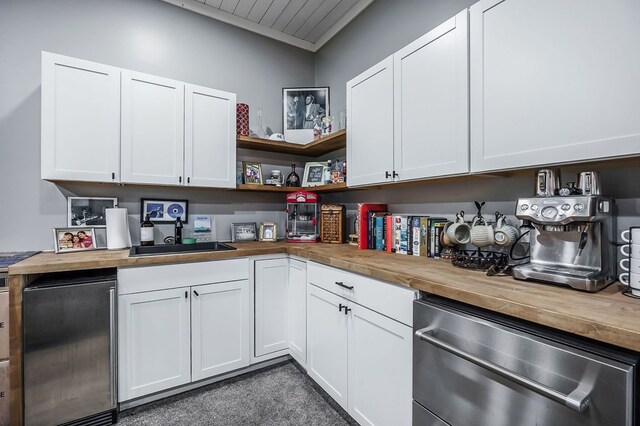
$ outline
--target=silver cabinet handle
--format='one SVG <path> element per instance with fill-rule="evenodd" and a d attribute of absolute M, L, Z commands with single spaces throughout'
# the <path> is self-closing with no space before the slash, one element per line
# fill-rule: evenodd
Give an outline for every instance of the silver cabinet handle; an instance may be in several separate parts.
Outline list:
<path fill-rule="evenodd" d="M 116 320 L 115 316 L 116 314 L 115 310 L 116 306 L 115 289 L 112 287 L 109 291 L 110 295 L 110 335 L 109 339 L 110 349 L 110 393 L 112 407 L 117 405 L 116 390 L 117 379 L 116 374 L 117 369 L 116 336 Z"/>
<path fill-rule="evenodd" d="M 431 334 L 435 329 L 431 327 L 426 327 L 415 332 L 416 337 L 420 339 L 485 369 L 512 381 L 524 387 L 550 399 L 563 404 L 575 411 L 582 412 L 590 405 L 590 394 L 577 388 L 567 395 L 524 376 L 458 348 L 436 338 Z"/>

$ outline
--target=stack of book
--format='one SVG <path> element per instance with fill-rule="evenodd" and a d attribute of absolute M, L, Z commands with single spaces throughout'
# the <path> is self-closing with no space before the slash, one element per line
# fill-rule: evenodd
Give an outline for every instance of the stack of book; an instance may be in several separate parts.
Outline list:
<path fill-rule="evenodd" d="M 439 258 L 442 250 L 440 242 L 440 236 L 448 219 L 440 217 L 432 217 L 425 215 L 396 215 L 389 212 L 387 204 L 359 203 L 358 208 L 358 221 L 359 225 L 358 234 L 358 248 L 377 250 L 409 255 Z"/>

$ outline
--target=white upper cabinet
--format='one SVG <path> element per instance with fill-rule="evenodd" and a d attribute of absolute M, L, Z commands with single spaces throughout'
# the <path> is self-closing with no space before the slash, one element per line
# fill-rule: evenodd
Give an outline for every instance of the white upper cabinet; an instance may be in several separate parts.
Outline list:
<path fill-rule="evenodd" d="M 120 69 L 100 64 L 62 56 L 42 51 L 41 136 L 41 179 L 105 182 L 119 181 L 120 175 Z"/>
<path fill-rule="evenodd" d="M 469 169 L 468 104 L 468 13 L 466 9 L 433 30 L 394 54 L 394 148 L 394 168 L 400 181 L 440 176 L 467 173 Z"/>
<path fill-rule="evenodd" d="M 640 2 L 636 0 L 620 0 L 612 2 L 586 0 L 578 2 L 551 0 L 482 0 L 471 7 L 470 29 L 471 35 L 471 167 L 473 172 L 496 170 L 640 154 L 640 24 Z"/>
<path fill-rule="evenodd" d="M 128 71 L 122 71 L 122 136 L 121 140 L 122 156 L 122 182 L 148 184 L 182 185 L 184 172 L 184 83 L 155 76 Z"/>
<path fill-rule="evenodd" d="M 236 148 L 235 144 L 236 132 L 236 94 L 187 84 L 185 84 L 185 166 L 186 184 L 191 186 L 229 188 L 234 188 L 236 184 Z"/>
<path fill-rule="evenodd" d="M 384 60 L 348 82 L 346 86 L 347 103 L 347 163 L 349 167 L 349 186 L 372 184 L 393 181 L 393 139 L 394 135 L 393 108 L 393 56 Z"/>

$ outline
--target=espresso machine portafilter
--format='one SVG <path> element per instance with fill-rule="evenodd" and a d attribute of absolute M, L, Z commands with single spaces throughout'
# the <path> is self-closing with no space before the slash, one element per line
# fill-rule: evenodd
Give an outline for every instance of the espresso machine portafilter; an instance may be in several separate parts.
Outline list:
<path fill-rule="evenodd" d="M 615 274 L 614 225 L 614 200 L 600 195 L 599 177 L 597 172 L 583 172 L 578 175 L 578 186 L 571 182 L 567 187 L 559 188 L 558 183 L 560 176 L 558 172 L 547 169 L 537 172 L 536 197 L 518 199 L 516 210 L 516 218 L 529 221 L 533 224 L 530 241 L 530 262 L 514 267 L 514 278 L 569 286 L 576 289 L 592 292 L 599 291 L 615 280 Z"/>

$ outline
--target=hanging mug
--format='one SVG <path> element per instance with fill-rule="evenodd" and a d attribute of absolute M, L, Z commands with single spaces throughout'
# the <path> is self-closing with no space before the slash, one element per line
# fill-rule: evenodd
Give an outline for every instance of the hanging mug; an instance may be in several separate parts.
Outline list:
<path fill-rule="evenodd" d="M 493 226 L 489 225 L 482 217 L 476 217 L 473 222 L 471 229 L 471 233 L 470 240 L 471 244 L 479 248 L 487 247 L 494 244 L 494 231 Z"/>
<path fill-rule="evenodd" d="M 500 216 L 497 221 L 496 226 L 494 233 L 494 240 L 496 245 L 507 247 L 513 245 L 518 237 L 519 233 L 517 228 L 507 223 L 505 216 Z"/>
<path fill-rule="evenodd" d="M 466 244 L 470 242 L 471 234 L 471 227 L 465 223 L 464 218 L 464 212 L 462 211 L 456 215 L 456 219 L 454 223 L 447 227 L 447 236 L 451 243 L 456 244 Z"/>

